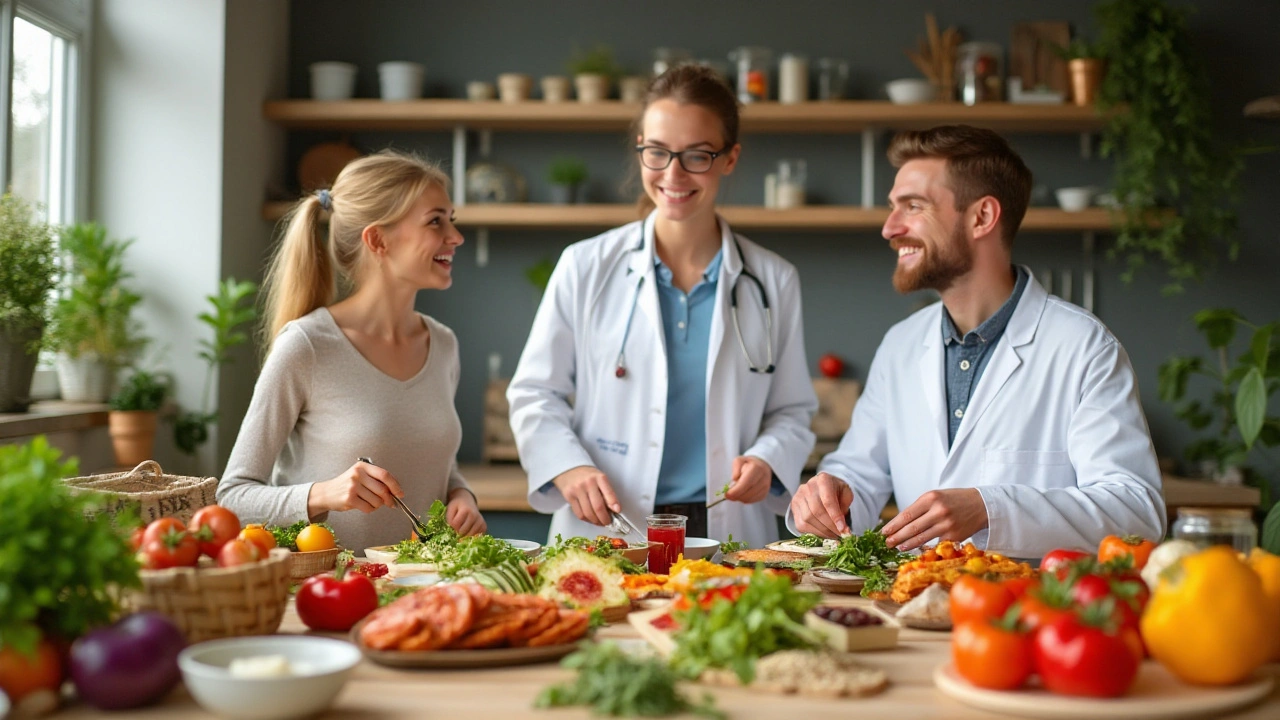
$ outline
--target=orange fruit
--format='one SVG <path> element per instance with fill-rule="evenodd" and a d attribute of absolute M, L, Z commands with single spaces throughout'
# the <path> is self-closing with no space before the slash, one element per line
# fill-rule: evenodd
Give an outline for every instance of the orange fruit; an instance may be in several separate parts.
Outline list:
<path fill-rule="evenodd" d="M 296 540 L 297 551 L 306 552 L 327 550 L 336 547 L 336 542 L 333 534 L 325 528 L 316 524 L 310 524 L 299 533 Z"/>
<path fill-rule="evenodd" d="M 242 529 L 238 536 L 239 539 L 247 541 L 257 546 L 265 558 L 270 550 L 277 546 L 274 535 L 260 524 L 249 524 Z"/>

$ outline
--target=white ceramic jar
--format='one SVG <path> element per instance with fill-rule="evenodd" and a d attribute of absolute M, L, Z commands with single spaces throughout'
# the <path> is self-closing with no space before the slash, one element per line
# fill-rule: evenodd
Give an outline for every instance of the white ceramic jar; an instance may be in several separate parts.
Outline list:
<path fill-rule="evenodd" d="M 342 62 L 316 62 L 309 66 L 311 77 L 311 94 L 313 99 L 325 101 L 344 100 L 353 98 L 357 68 L 354 64 Z"/>
<path fill-rule="evenodd" d="M 421 98 L 426 69 L 423 65 L 411 62 L 394 61 L 379 63 L 378 68 L 382 100 L 393 101 L 403 101 Z"/>
<path fill-rule="evenodd" d="M 781 56 L 778 77 L 778 98 L 780 103 L 787 104 L 805 103 L 808 99 L 809 81 L 808 62 L 805 56 L 789 53 Z"/>

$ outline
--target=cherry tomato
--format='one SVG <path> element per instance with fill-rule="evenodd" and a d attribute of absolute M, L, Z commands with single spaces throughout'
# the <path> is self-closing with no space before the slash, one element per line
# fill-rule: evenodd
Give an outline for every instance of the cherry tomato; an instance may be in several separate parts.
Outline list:
<path fill-rule="evenodd" d="M 221 567 L 234 567 L 258 561 L 261 557 L 258 547 L 253 543 L 237 539 L 233 539 L 224 544 L 217 557 L 217 564 Z"/>
<path fill-rule="evenodd" d="M 274 535 L 260 524 L 249 524 L 242 529 L 238 535 L 238 539 L 251 542 L 259 548 L 262 557 L 266 557 L 271 549 L 275 548 L 277 545 Z"/>
<path fill-rule="evenodd" d="M 172 530 L 169 533 L 159 538 L 144 542 L 140 552 L 143 568 L 155 570 L 176 567 L 196 567 L 200 554 L 199 542 L 189 532 Z"/>
<path fill-rule="evenodd" d="M 1091 556 L 1089 553 L 1076 550 L 1064 549 L 1055 549 L 1046 554 L 1041 561 L 1040 566 L 1041 573 L 1052 573 L 1059 569 L 1060 565 Z"/>
<path fill-rule="evenodd" d="M 139 551 L 143 543 L 146 528 L 144 525 L 133 530 L 129 539 L 130 548 L 135 552 Z"/>
<path fill-rule="evenodd" d="M 1119 558 L 1128 557 L 1132 558 L 1132 569 L 1139 571 L 1145 566 L 1151 553 L 1157 545 L 1153 542 L 1136 535 L 1126 535 L 1122 536 L 1110 535 L 1103 539 L 1098 550 L 1098 561 L 1105 563 Z"/>
<path fill-rule="evenodd" d="M 356 573 L 344 576 L 345 566 L 338 568 L 335 574 L 316 575 L 306 579 L 298 590 L 296 597 L 296 608 L 300 619 L 310 629 L 345 632 L 378 607 L 378 595 L 373 582 L 362 574 Z"/>
<path fill-rule="evenodd" d="M 974 621 L 996 620 L 1002 618 L 1015 601 L 1013 592 L 998 581 L 987 580 L 975 575 L 962 575 L 952 586 L 950 594 L 950 614 L 953 625 Z"/>
<path fill-rule="evenodd" d="M 1130 642 L 1117 629 L 1095 626 L 1088 610 L 1081 613 L 1069 613 L 1037 631 L 1033 643 L 1036 669 L 1046 689 L 1059 694 L 1099 697 L 1117 697 L 1127 693 L 1136 678 L 1140 662 L 1133 652 Z"/>
<path fill-rule="evenodd" d="M 184 523 L 179 519 L 172 517 L 163 517 L 153 521 L 145 527 L 140 546 L 145 545 L 151 541 L 159 539 L 173 531 L 183 532 L 187 529 Z"/>
<path fill-rule="evenodd" d="M 833 354 L 829 353 L 822 356 L 818 362 L 818 368 L 822 375 L 828 378 L 838 378 L 844 373 L 845 365 L 842 359 Z"/>
<path fill-rule="evenodd" d="M 239 535 L 241 527 L 238 517 L 228 509 L 216 505 L 212 505 L 199 509 L 192 518 L 190 528 L 200 542 L 201 552 L 211 557 L 217 558 L 223 545 Z"/>
<path fill-rule="evenodd" d="M 1009 629 L 986 620 L 972 620 L 955 625 L 952 636 L 952 656 L 958 673 L 971 683 L 979 687 L 998 690 L 1011 690 L 1022 686 L 1033 672 L 1034 666 L 1032 638 L 1016 629 Z"/>
<path fill-rule="evenodd" d="M 35 692 L 43 690 L 57 693 L 63 678 L 63 669 L 61 657 L 57 647 L 54 643 L 46 639 L 39 641 L 32 655 L 23 654 L 11 646 L 0 647 L 0 690 L 6 694 L 13 705 L 17 705 L 23 698 Z"/>

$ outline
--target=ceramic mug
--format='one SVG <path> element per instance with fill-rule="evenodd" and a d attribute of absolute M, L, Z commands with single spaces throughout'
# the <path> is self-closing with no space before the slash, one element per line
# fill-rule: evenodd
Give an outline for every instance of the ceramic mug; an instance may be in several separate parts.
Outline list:
<path fill-rule="evenodd" d="M 311 82 L 311 94 L 313 99 L 326 101 L 345 100 L 353 98 L 357 68 L 354 64 L 342 62 L 318 62 L 310 64 Z"/>
<path fill-rule="evenodd" d="M 388 101 L 402 101 L 422 98 L 422 89 L 426 71 L 424 66 L 418 63 L 397 61 L 379 63 L 378 68 L 380 82 L 381 98 Z"/>

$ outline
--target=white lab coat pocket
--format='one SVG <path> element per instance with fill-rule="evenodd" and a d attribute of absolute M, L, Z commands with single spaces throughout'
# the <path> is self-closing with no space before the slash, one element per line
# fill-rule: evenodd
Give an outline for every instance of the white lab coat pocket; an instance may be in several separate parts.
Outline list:
<path fill-rule="evenodd" d="M 1064 451 L 1013 450 L 984 449 L 982 468 L 982 484 L 987 485 L 998 485 L 1002 484 L 1030 486 L 1040 488 L 1059 488 L 1076 486 L 1075 471 L 1070 461 L 1069 453 Z"/>

